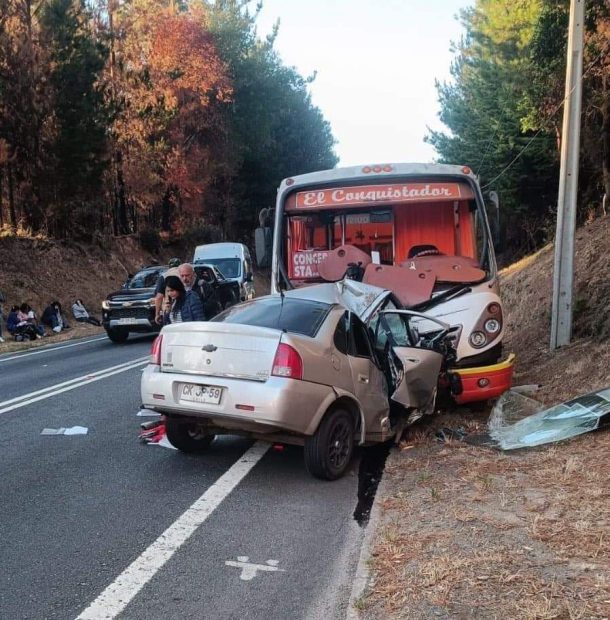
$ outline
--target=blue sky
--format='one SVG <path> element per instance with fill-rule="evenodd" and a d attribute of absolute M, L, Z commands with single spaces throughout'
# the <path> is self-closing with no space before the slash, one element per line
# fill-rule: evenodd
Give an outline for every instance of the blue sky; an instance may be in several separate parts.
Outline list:
<path fill-rule="evenodd" d="M 424 143 L 427 126 L 439 129 L 437 92 L 434 85 L 435 79 L 444 80 L 448 78 L 452 58 L 451 41 L 458 42 L 463 31 L 456 17 L 459 10 L 473 4 L 468 0 L 263 0 L 263 8 L 257 21 L 259 36 L 265 36 L 279 17 L 280 29 L 275 47 L 286 64 L 294 66 L 304 77 L 317 71 L 317 78 L 311 86 L 312 99 L 331 124 L 341 165 L 407 161 L 432 161 L 435 154 L 431 146 Z"/>

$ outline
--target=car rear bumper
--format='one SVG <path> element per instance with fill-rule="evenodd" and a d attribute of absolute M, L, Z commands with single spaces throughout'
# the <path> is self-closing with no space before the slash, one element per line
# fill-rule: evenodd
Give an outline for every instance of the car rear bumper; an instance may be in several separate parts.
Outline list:
<path fill-rule="evenodd" d="M 223 429 L 259 433 L 288 432 L 304 435 L 313 435 L 320 420 L 337 395 L 332 387 L 298 380 L 271 377 L 264 382 L 176 373 L 160 372 L 158 366 L 148 365 L 142 374 L 141 387 L 142 404 L 146 407 L 168 415 L 181 415 L 207 421 L 212 425 Z M 186 401 L 181 397 L 183 384 L 203 385 L 223 388 L 219 404 L 203 404 Z"/>

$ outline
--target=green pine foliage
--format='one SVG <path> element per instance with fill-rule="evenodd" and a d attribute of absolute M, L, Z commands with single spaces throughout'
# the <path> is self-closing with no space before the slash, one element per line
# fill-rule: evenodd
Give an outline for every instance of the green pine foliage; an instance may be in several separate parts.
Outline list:
<path fill-rule="evenodd" d="M 510 256 L 533 250 L 552 238 L 556 211 L 564 90 L 569 0 L 477 0 L 473 7 L 460 15 L 466 33 L 456 48 L 451 81 L 437 85 L 441 108 L 440 117 L 449 131 L 430 131 L 426 139 L 436 148 L 440 161 L 467 164 L 479 175 L 484 189 L 497 191 L 500 197 L 506 246 Z M 586 23 L 579 212 L 581 219 L 588 217 L 601 203 L 604 193 L 610 194 L 610 160 L 607 155 L 610 144 L 610 85 L 609 6 L 606 0 L 589 0 Z"/>

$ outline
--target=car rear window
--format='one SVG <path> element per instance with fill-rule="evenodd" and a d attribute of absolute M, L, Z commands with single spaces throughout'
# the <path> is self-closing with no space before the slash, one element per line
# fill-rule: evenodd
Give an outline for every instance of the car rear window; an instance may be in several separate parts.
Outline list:
<path fill-rule="evenodd" d="M 279 329 L 289 332 L 314 337 L 327 316 L 331 306 L 320 302 L 283 297 L 279 296 L 262 298 L 231 307 L 214 317 L 210 321 L 242 324 Z"/>

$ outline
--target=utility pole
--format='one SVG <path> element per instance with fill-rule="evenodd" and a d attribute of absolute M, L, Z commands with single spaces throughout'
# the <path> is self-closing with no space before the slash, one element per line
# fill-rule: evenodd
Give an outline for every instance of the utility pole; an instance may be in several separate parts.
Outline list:
<path fill-rule="evenodd" d="M 555 244 L 552 317 L 550 348 L 552 350 L 570 343 L 572 328 L 573 265 L 579 158 L 582 85 L 583 44 L 585 0 L 571 0 L 569 26 L 565 93 L 561 151 L 561 159 Z"/>

